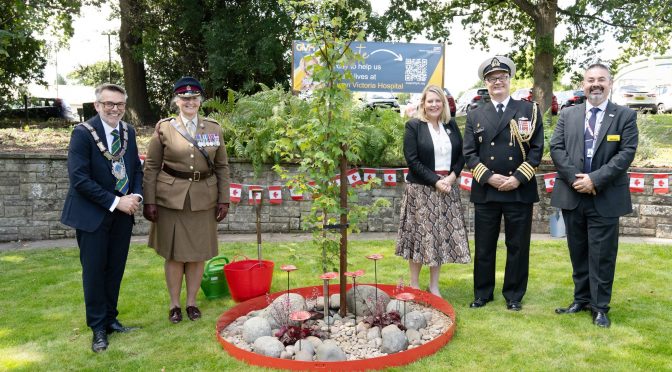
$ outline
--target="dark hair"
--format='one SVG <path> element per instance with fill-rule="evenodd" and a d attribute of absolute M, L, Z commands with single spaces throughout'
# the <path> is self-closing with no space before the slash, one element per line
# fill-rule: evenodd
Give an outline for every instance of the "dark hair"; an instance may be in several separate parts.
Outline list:
<path fill-rule="evenodd" d="M 597 68 L 602 69 L 608 72 L 609 80 L 611 80 L 612 79 L 611 72 L 608 66 L 602 63 L 598 62 L 596 63 L 594 63 L 588 66 L 585 71 L 586 71 Z"/>
<path fill-rule="evenodd" d="M 100 98 L 100 94 L 105 90 L 115 91 L 124 95 L 125 99 L 128 97 L 124 88 L 116 84 L 108 83 L 104 83 L 100 85 L 98 85 L 95 89 L 95 94 L 97 102 Z"/>

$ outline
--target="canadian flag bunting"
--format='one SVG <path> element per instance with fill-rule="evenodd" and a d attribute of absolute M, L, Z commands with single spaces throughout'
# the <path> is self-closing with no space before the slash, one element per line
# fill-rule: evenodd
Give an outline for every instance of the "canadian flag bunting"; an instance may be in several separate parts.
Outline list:
<path fill-rule="evenodd" d="M 363 184 L 361 177 L 357 168 L 348 171 L 347 176 L 348 181 L 351 186 L 354 187 L 358 186 Z"/>
<path fill-rule="evenodd" d="M 249 185 L 248 188 L 249 195 L 248 202 L 251 205 L 260 204 L 262 195 L 263 189 L 261 186 L 257 185 Z M 255 190 L 259 190 L 261 192 L 254 192 Z"/>
<path fill-rule="evenodd" d="M 396 170 L 394 169 L 388 169 L 384 170 L 384 179 L 385 185 L 390 186 L 395 186 L 397 185 L 396 178 Z"/>
<path fill-rule="evenodd" d="M 292 200 L 299 201 L 304 200 L 304 197 L 302 191 L 292 187 L 289 188 L 290 192 L 290 195 Z"/>
<path fill-rule="evenodd" d="M 644 174 L 640 173 L 630 173 L 630 180 L 629 187 L 631 192 L 643 192 L 644 190 Z"/>
<path fill-rule="evenodd" d="M 363 168 L 363 182 L 366 183 L 377 177 L 376 174 L 376 170 L 371 168 Z"/>
<path fill-rule="evenodd" d="M 557 173 L 550 173 L 544 175 L 544 180 L 546 191 L 546 192 L 551 193 L 554 187 L 556 176 L 557 178 Z"/>
<path fill-rule="evenodd" d="M 669 174 L 653 174 L 654 182 L 653 192 L 657 194 L 665 194 L 669 192 Z"/>
<path fill-rule="evenodd" d="M 281 186 L 269 186 L 268 188 L 269 196 L 269 200 L 271 204 L 282 204 L 282 193 Z"/>
<path fill-rule="evenodd" d="M 340 178 L 340 174 L 338 174 L 333 177 L 332 176 L 332 181 L 336 183 L 337 186 L 340 186 L 341 183 Z"/>
<path fill-rule="evenodd" d="M 242 189 L 242 185 L 240 184 L 234 183 L 230 183 L 230 201 L 233 203 L 239 203 L 241 200 Z"/>
<path fill-rule="evenodd" d="M 404 182 L 407 182 L 407 177 L 409 172 L 409 168 L 404 168 L 403 171 L 404 178 Z"/>
<path fill-rule="evenodd" d="M 469 172 L 462 171 L 460 175 L 460 188 L 464 190 L 471 190 L 473 175 Z"/>

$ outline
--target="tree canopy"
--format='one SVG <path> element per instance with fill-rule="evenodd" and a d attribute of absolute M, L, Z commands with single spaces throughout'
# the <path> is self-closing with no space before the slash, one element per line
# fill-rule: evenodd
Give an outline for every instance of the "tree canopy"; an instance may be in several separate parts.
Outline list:
<path fill-rule="evenodd" d="M 72 21 L 74 16 L 78 15 L 82 5 L 97 2 L 97 1 L 63 0 L 48 1 L 44 0 L 27 1 L 23 0 L 5 0 L 0 2 L 0 90 L 7 91 L 15 91 L 17 87 L 32 82 L 44 83 L 43 78 L 43 72 L 47 63 L 48 47 L 47 42 L 42 35 L 52 34 L 60 36 L 57 44 L 51 47 L 57 47 L 73 35 Z"/>
<path fill-rule="evenodd" d="M 625 45 L 621 58 L 654 53 L 664 53 L 669 47 L 672 40 L 672 5 L 669 0 L 632 1 L 628 0 L 577 0 L 568 5 L 560 5 L 558 0 L 458 0 L 447 2 L 438 2 L 431 0 L 392 0 L 390 7 L 384 16 L 390 23 L 392 37 L 410 39 L 410 35 L 421 33 L 433 40 L 450 42 L 451 34 L 450 23 L 457 21 L 470 32 L 470 44 L 487 50 L 491 39 L 509 42 L 513 47 L 510 56 L 515 60 L 521 75 L 534 77 L 534 97 L 541 97 L 542 107 L 550 107 L 552 92 L 552 83 L 559 72 L 565 72 L 578 66 L 585 67 L 588 63 L 595 62 L 600 51 L 600 42 L 607 33 Z M 561 25 L 567 26 L 570 31 L 557 40 L 556 28 Z"/>
<path fill-rule="evenodd" d="M 117 61 L 113 61 L 110 65 L 108 61 L 98 61 L 93 64 L 84 66 L 80 65 L 72 72 L 68 74 L 68 78 L 75 80 L 80 84 L 92 86 L 96 86 L 100 84 L 108 82 L 123 85 L 123 72 L 121 64 Z"/>

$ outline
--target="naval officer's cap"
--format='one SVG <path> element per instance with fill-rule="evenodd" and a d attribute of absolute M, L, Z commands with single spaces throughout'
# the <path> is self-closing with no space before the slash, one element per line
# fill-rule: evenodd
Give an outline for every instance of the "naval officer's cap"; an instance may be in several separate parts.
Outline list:
<path fill-rule="evenodd" d="M 488 74 L 493 72 L 500 71 L 506 72 L 512 77 L 515 75 L 516 69 L 514 62 L 510 59 L 504 56 L 495 56 L 487 59 L 479 66 L 478 73 L 480 79 L 483 80 Z"/>

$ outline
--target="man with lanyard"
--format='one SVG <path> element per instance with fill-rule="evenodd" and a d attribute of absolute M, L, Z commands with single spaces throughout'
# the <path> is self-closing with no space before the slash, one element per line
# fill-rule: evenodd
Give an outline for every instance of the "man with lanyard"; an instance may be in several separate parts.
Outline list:
<path fill-rule="evenodd" d="M 584 310 L 592 310 L 593 324 L 607 329 L 612 323 L 608 317 L 618 247 L 619 217 L 632 212 L 632 206 L 627 171 L 634 158 L 638 143 L 637 115 L 633 110 L 611 103 L 608 99 L 613 83 L 609 68 L 599 63 L 588 67 L 584 74 L 583 87 L 587 102 L 562 111 L 550 143 L 551 155 L 558 173 L 551 197 L 551 205 L 562 209 L 567 232 L 567 241 L 573 270 L 574 300 L 568 307 L 555 309 L 558 314 L 578 313 Z"/>
<path fill-rule="evenodd" d="M 125 327 L 117 320 L 117 302 L 128 253 L 135 213 L 142 199 L 141 185 L 143 176 L 137 148 L 134 128 L 120 119 L 124 116 L 127 95 L 123 88 L 113 84 L 103 84 L 95 89 L 96 101 L 94 105 L 98 115 L 75 127 L 71 136 L 68 155 L 69 188 L 61 218 L 61 223 L 75 228 L 80 253 L 87 325 L 93 330 L 92 350 L 98 353 L 108 348 L 108 334 L 115 332 L 125 333 L 135 328 Z"/>
<path fill-rule="evenodd" d="M 463 150 L 467 167 L 473 171 L 473 181 L 470 200 L 474 203 L 475 217 L 474 301 L 470 304 L 470 308 L 480 308 L 492 301 L 495 284 L 496 251 L 502 217 L 504 221 L 505 242 L 507 250 L 506 265 L 502 293 L 508 310 L 519 312 L 522 308 L 522 299 L 526 291 L 529 271 L 529 250 L 531 231 L 533 203 L 539 201 L 535 176 L 535 169 L 540 163 L 543 152 L 544 139 L 541 115 L 534 103 L 510 99 L 510 79 L 515 73 L 515 65 L 510 59 L 502 56 L 496 56 L 483 61 L 478 70 L 479 76 L 485 83 L 492 101 L 468 113 L 465 128 Z"/>

